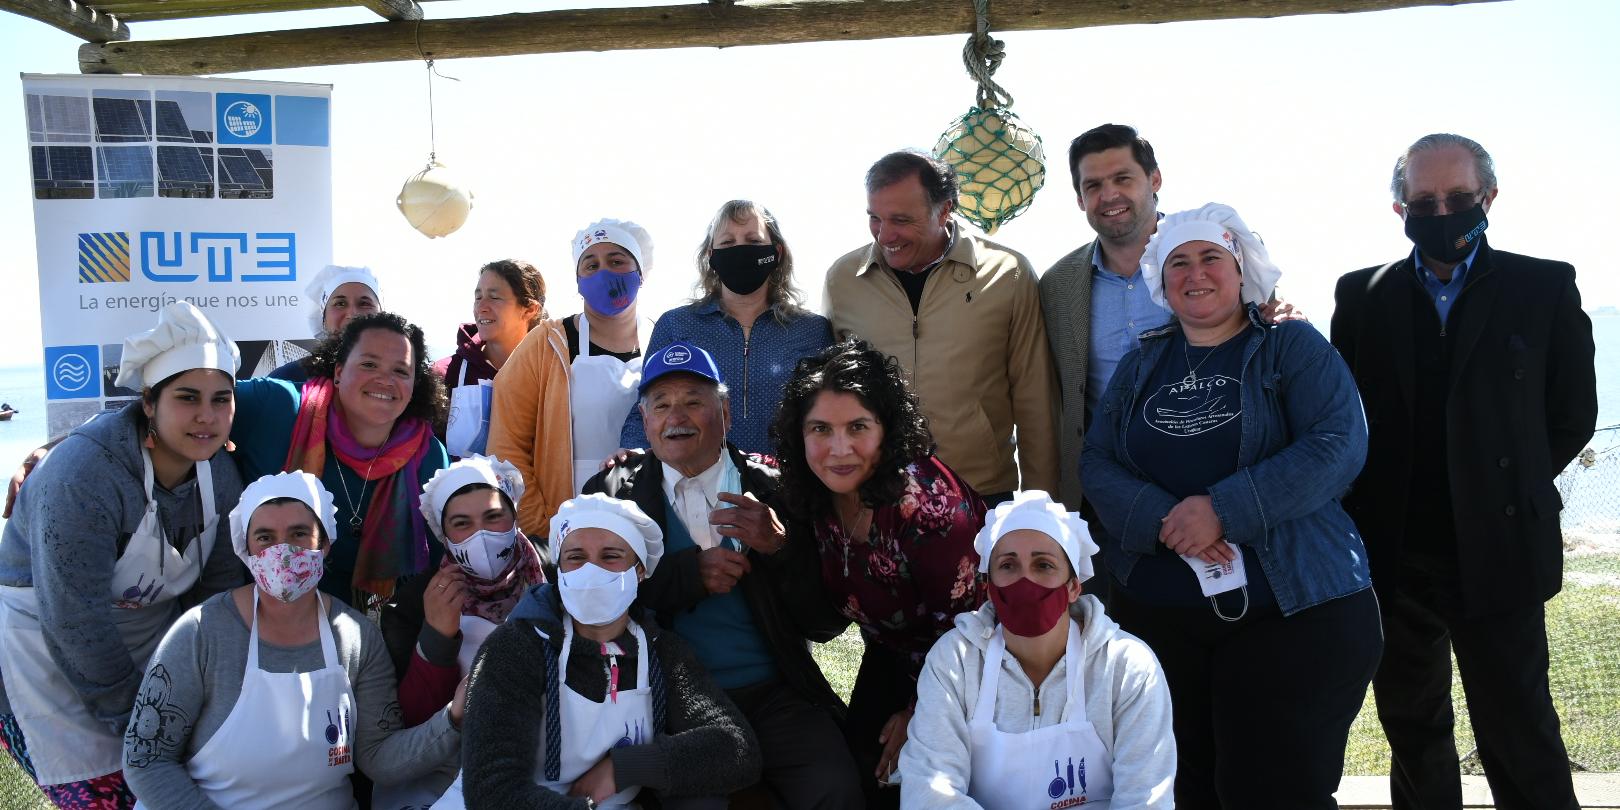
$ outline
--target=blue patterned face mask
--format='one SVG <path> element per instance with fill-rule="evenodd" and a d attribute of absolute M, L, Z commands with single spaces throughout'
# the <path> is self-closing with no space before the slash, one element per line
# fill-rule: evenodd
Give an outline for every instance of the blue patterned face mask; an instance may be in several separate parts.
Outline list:
<path fill-rule="evenodd" d="M 637 270 L 622 273 L 605 270 L 599 270 L 591 275 L 577 278 L 578 290 L 588 307 L 599 314 L 609 316 L 616 315 L 628 308 L 635 300 L 642 282 L 642 274 Z"/>

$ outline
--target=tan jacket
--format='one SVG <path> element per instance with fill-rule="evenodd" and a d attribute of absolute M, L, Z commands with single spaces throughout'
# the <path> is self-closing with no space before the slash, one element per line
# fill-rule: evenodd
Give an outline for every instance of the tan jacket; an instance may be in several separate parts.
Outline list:
<path fill-rule="evenodd" d="M 531 331 L 515 349 L 494 379 L 488 453 L 517 466 L 527 487 L 518 506 L 518 524 L 529 538 L 538 540 L 549 536 L 549 522 L 561 503 L 574 495 L 569 355 L 562 320 L 547 320 Z"/>
<path fill-rule="evenodd" d="M 1057 490 L 1056 382 L 1032 268 L 1024 256 L 983 238 L 963 233 L 927 281 L 915 317 L 904 290 L 872 244 L 838 258 L 827 274 L 824 307 L 839 337 L 852 333 L 900 360 L 929 421 L 940 458 L 981 493 L 991 494 L 1021 489 Z M 1014 463 L 1014 426 L 1019 464 Z"/>

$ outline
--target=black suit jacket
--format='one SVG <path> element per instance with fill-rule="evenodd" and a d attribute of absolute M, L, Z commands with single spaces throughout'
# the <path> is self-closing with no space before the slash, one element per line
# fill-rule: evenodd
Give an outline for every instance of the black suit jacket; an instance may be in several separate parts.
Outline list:
<path fill-rule="evenodd" d="M 1369 420 L 1368 460 L 1343 504 L 1365 537 L 1377 587 L 1397 587 L 1412 472 L 1414 438 L 1418 431 L 1447 430 L 1447 464 L 1464 611 L 1474 616 L 1547 600 L 1561 588 L 1562 551 L 1559 517 L 1562 504 L 1553 479 L 1592 438 L 1597 412 L 1592 323 L 1582 310 L 1572 265 L 1499 251 L 1482 242 L 1447 327 L 1454 340 L 1445 425 L 1414 424 L 1414 306 L 1423 302 L 1412 258 L 1345 274 L 1338 282 L 1330 336 L 1355 376 Z"/>

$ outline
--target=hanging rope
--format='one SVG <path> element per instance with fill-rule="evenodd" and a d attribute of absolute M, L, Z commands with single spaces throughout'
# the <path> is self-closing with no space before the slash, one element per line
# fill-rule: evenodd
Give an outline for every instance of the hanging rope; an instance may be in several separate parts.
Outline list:
<path fill-rule="evenodd" d="M 1004 108 L 1012 107 L 1013 99 L 1009 93 L 993 80 L 992 76 L 999 67 L 1005 56 L 1005 44 L 989 35 L 989 0 L 974 0 L 976 23 L 975 31 L 964 48 L 963 57 L 967 72 L 978 82 L 977 104 L 981 109 Z"/>
<path fill-rule="evenodd" d="M 430 156 L 428 164 L 430 169 L 436 160 L 436 125 L 434 113 L 434 87 L 433 80 L 435 76 L 446 79 L 460 82 L 459 78 L 448 76 L 439 72 L 436 68 L 435 61 L 423 50 L 420 37 L 421 19 L 416 19 L 414 29 L 415 44 L 419 54 L 424 61 L 428 72 L 427 81 L 428 110 L 430 134 Z"/>

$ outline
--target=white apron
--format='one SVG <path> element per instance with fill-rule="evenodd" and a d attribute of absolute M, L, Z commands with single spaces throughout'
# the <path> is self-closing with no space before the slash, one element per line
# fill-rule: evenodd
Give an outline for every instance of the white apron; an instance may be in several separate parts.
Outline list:
<path fill-rule="evenodd" d="M 620 448 L 619 440 L 628 412 L 637 403 L 643 358 L 637 357 L 628 362 L 609 355 L 590 355 L 589 318 L 582 313 L 578 318 L 579 351 L 570 368 L 570 403 L 574 464 L 574 493 L 579 493 L 586 482 L 600 470 L 603 461 Z"/>
<path fill-rule="evenodd" d="M 248 655 L 239 697 L 225 721 L 185 767 L 207 799 L 226 808 L 296 808 L 300 810 L 350 810 L 355 802 L 349 776 L 354 771 L 355 701 L 350 682 L 336 651 L 325 595 L 318 596 L 316 618 L 324 667 L 306 673 L 273 673 L 260 670 L 257 622 L 258 590 L 255 586 Z"/>
<path fill-rule="evenodd" d="M 462 808 L 459 758 L 456 767 L 438 769 L 406 782 L 392 785 L 377 783 L 373 791 L 373 807 L 377 810 L 424 810 L 428 808 Z M 474 658 L 483 643 L 498 625 L 478 616 L 464 615 L 459 619 L 462 640 L 457 657 L 459 671 L 462 676 L 469 674 Z"/>
<path fill-rule="evenodd" d="M 33 587 L 0 587 L 0 672 L 4 673 L 9 702 L 23 733 L 40 785 L 55 785 L 85 780 L 122 770 L 123 736 L 92 716 L 87 706 L 62 674 L 48 650 L 39 623 L 37 593 Z M 142 450 L 147 510 L 114 567 L 108 591 L 112 617 L 136 670 L 143 674 L 152 654 L 176 616 L 174 600 L 194 586 L 213 548 L 218 517 L 209 462 L 196 462 L 197 493 L 202 502 L 203 530 L 177 550 L 166 538 L 153 494 L 154 474 L 148 450 Z"/>
<path fill-rule="evenodd" d="M 636 689 L 619 691 L 616 702 L 609 698 L 599 705 L 579 695 L 564 684 L 559 685 L 560 722 L 563 741 L 558 782 L 545 780 L 544 751 L 539 754 L 534 777 L 536 783 L 565 796 L 570 786 L 612 748 L 644 743 L 652 738 L 652 705 L 647 640 L 641 628 L 633 620 L 628 627 L 637 641 L 638 682 Z M 459 776 L 439 800 L 432 805 L 432 810 L 464 810 L 463 781 Z M 630 808 L 640 786 L 629 786 L 596 807 L 601 808 Z M 573 633 L 571 620 L 565 618 L 563 645 L 558 664 L 559 677 L 565 677 Z"/>
<path fill-rule="evenodd" d="M 1066 648 L 1067 721 L 1021 733 L 1005 733 L 995 728 L 994 711 L 1005 648 L 1003 629 L 998 624 L 985 655 L 980 689 L 970 724 L 971 746 L 971 777 L 967 795 L 988 810 L 1056 810 L 1108 801 L 1112 794 L 1112 757 L 1085 712 L 1084 652 L 1078 623 L 1071 622 Z"/>
<path fill-rule="evenodd" d="M 450 404 L 446 430 L 446 448 L 449 455 L 460 458 L 486 454 L 491 412 L 492 392 L 492 380 L 483 380 L 469 385 L 467 378 L 467 364 L 464 360 L 461 368 L 458 384 L 450 390 Z"/>

